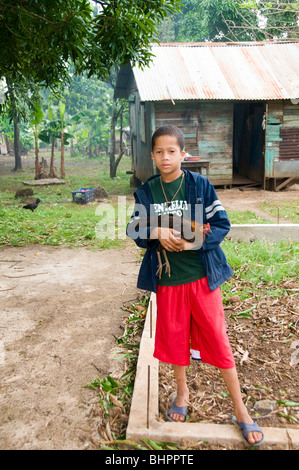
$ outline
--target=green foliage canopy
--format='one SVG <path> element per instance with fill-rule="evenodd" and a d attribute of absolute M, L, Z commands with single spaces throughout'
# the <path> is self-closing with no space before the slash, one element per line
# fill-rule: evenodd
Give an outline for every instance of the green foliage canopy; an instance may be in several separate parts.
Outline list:
<path fill-rule="evenodd" d="M 178 12 L 181 4 L 181 0 L 110 0 L 104 1 L 96 0 L 92 3 L 88 0 L 0 0 L 0 39 L 2 46 L 0 54 L 0 76 L 9 77 L 12 82 L 29 79 L 47 86 L 52 85 L 67 78 L 69 62 L 73 63 L 77 73 L 87 72 L 88 76 L 96 75 L 100 78 L 107 78 L 112 66 L 130 61 L 139 62 L 141 66 L 147 64 L 150 59 L 149 46 L 156 32 L 155 26 L 171 13 Z"/>

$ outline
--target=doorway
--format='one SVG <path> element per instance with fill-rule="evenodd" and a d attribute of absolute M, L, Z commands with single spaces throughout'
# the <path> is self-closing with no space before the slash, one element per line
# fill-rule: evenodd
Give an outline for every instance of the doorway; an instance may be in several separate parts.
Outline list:
<path fill-rule="evenodd" d="M 234 120 L 233 143 L 233 170 L 234 178 L 238 176 L 244 177 L 262 184 L 264 175 L 264 157 L 265 135 L 265 131 L 263 123 L 266 107 L 264 102 L 240 102 L 234 104 Z"/>

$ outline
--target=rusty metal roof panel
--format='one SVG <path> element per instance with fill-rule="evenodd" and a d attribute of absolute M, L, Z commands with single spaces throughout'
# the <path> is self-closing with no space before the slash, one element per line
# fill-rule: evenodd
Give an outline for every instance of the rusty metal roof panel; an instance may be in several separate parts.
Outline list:
<path fill-rule="evenodd" d="M 178 44 L 174 43 L 151 47 L 155 57 L 150 65 L 142 70 L 135 66 L 133 70 L 141 101 L 180 100 L 263 100 L 290 99 L 299 97 L 299 43 L 239 43 L 232 45 L 218 43 L 210 44 Z"/>

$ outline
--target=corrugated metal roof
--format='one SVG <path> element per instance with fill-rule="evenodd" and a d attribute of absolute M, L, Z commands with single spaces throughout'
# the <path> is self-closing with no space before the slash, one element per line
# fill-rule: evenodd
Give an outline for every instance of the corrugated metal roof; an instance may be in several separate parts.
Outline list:
<path fill-rule="evenodd" d="M 142 70 L 136 66 L 133 70 L 141 101 L 180 100 L 270 100 L 299 98 L 299 43 L 237 43 L 232 45 L 224 43 L 213 43 L 185 44 L 171 43 L 152 47 L 152 52 L 155 56 L 151 65 Z"/>

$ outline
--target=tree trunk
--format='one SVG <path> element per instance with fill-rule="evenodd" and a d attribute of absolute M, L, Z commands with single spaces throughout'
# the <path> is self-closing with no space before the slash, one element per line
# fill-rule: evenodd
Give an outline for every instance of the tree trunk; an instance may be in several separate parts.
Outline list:
<path fill-rule="evenodd" d="M 39 151 L 38 144 L 38 132 L 36 131 L 34 131 L 35 149 L 35 179 L 38 179 L 39 177 L 39 158 L 38 149 Z"/>
<path fill-rule="evenodd" d="M 119 155 L 117 161 L 117 165 L 118 165 L 121 159 L 125 152 L 124 148 L 123 135 L 124 134 L 123 129 L 123 110 L 124 112 L 123 106 L 121 106 L 120 121 L 120 146 Z"/>
<path fill-rule="evenodd" d="M 93 145 L 91 141 L 88 146 L 88 154 L 89 158 L 92 158 L 93 156 L 93 151 L 92 153 L 93 147 Z"/>
<path fill-rule="evenodd" d="M 116 176 L 115 159 L 115 129 L 117 121 L 118 116 L 117 111 L 116 101 L 114 98 L 112 106 L 112 114 L 110 128 L 110 149 L 109 153 L 110 163 L 110 177 L 112 178 Z"/>
<path fill-rule="evenodd" d="M 10 154 L 12 152 L 11 147 L 11 143 L 8 137 L 5 134 L 5 139 L 7 154 Z"/>
<path fill-rule="evenodd" d="M 74 157 L 75 156 L 75 152 L 73 139 L 71 139 L 70 147 L 70 151 L 71 157 Z"/>
<path fill-rule="evenodd" d="M 179 33 L 179 29 L 180 29 L 176 21 L 174 24 L 174 42 L 178 41 L 177 40 L 177 38 Z"/>
<path fill-rule="evenodd" d="M 22 169 L 21 155 L 20 146 L 20 140 L 19 121 L 19 117 L 18 115 L 16 101 L 14 91 L 13 84 L 8 78 L 7 83 L 8 91 L 10 96 L 13 113 L 14 131 L 14 146 L 15 162 L 15 166 L 12 171 L 16 171 Z"/>
<path fill-rule="evenodd" d="M 51 153 L 50 166 L 49 177 L 54 178 L 56 177 L 56 174 L 54 168 L 54 156 L 55 140 L 56 140 L 54 136 L 52 139 L 51 149 Z"/>
<path fill-rule="evenodd" d="M 14 122 L 14 146 L 15 162 L 15 166 L 13 170 L 14 171 L 16 171 L 22 169 L 21 155 L 20 146 L 20 138 L 19 121 L 18 117 L 17 112 L 14 112 L 14 118 L 13 116 Z"/>
<path fill-rule="evenodd" d="M 117 103 L 115 99 L 113 99 L 112 114 L 110 129 L 110 150 L 109 154 L 110 160 L 110 177 L 112 178 L 116 177 L 116 173 L 118 165 L 124 153 L 122 139 L 123 132 L 122 128 L 123 118 L 123 105 L 122 103 L 118 111 L 117 107 Z M 117 122 L 119 115 L 121 116 L 120 145 L 120 152 L 116 160 L 115 158 L 115 130 Z"/>
<path fill-rule="evenodd" d="M 65 179 L 65 168 L 64 151 L 64 132 L 62 132 L 61 135 L 61 170 L 60 175 L 62 179 Z"/>

